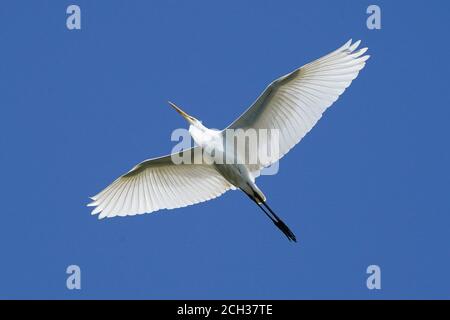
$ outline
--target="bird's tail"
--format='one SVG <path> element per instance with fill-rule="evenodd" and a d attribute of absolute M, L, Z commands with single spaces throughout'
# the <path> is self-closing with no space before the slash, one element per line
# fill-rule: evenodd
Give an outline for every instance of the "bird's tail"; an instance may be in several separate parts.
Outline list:
<path fill-rule="evenodd" d="M 251 195 L 249 193 L 245 192 L 253 202 L 254 201 L 258 206 L 271 220 L 286 236 L 289 240 L 290 241 L 292 241 L 297 242 L 295 234 L 291 231 L 287 225 L 281 220 L 269 206 L 266 202 L 266 201 L 265 197 L 261 196 L 259 192 L 256 192 Z"/>

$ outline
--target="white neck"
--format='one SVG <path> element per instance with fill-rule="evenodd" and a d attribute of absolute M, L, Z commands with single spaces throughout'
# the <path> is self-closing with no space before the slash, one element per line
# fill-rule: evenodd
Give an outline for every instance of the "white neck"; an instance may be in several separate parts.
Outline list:
<path fill-rule="evenodd" d="M 191 124 L 189 127 L 189 132 L 193 139 L 199 146 L 204 147 L 210 144 L 211 143 L 217 138 L 219 131 L 209 129 L 199 122 L 194 123 L 196 124 Z"/>

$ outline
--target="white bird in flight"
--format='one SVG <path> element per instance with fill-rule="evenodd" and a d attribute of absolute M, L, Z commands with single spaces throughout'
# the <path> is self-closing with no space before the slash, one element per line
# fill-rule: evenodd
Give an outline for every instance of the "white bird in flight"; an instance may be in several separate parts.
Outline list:
<path fill-rule="evenodd" d="M 332 105 L 358 75 L 370 56 L 365 55 L 367 48 L 357 50 L 360 40 L 354 43 L 350 40 L 340 48 L 272 82 L 249 108 L 226 129 L 279 129 L 279 153 L 263 161 L 259 160 L 254 164 L 236 163 L 228 164 L 207 163 L 175 164 L 171 155 L 145 160 L 117 179 L 97 195 L 91 197 L 92 202 L 87 205 L 95 207 L 91 214 L 99 214 L 99 218 L 133 215 L 153 212 L 158 210 L 179 208 L 216 198 L 231 189 L 240 189 L 253 200 L 290 241 L 296 241 L 295 235 L 267 204 L 265 196 L 255 183 L 255 179 L 259 176 L 262 169 L 276 162 L 301 140 L 314 126 L 328 107 Z M 184 112 L 174 104 L 169 102 L 172 107 L 190 123 L 189 132 L 196 144 L 194 148 L 181 151 L 178 155 L 188 152 L 193 153 L 201 147 L 201 151 L 218 148 L 226 155 L 224 131 L 207 129 L 200 121 Z M 260 144 L 258 148 L 268 147 Z"/>

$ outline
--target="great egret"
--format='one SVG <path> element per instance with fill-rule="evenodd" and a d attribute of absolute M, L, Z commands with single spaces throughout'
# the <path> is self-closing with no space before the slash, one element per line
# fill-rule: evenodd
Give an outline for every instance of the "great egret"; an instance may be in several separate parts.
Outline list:
<path fill-rule="evenodd" d="M 175 154 L 143 161 L 91 199 L 94 201 L 87 205 L 95 207 L 91 214 L 98 214 L 100 218 L 148 213 L 162 209 L 170 209 L 182 207 L 213 199 L 230 189 L 240 189 L 253 200 L 290 241 L 296 241 L 295 235 L 267 204 L 263 192 L 256 186 L 255 181 L 262 169 L 277 161 L 284 155 L 308 133 L 321 117 L 325 110 L 332 105 L 357 76 L 370 56 L 365 54 L 367 47 L 356 51 L 361 41 L 353 43 L 351 39 L 338 49 L 272 82 L 252 105 L 226 129 L 279 129 L 279 154 L 266 160 L 250 164 L 235 163 L 231 164 L 204 163 L 196 164 L 175 164 L 172 159 Z M 169 104 L 188 121 L 190 134 L 198 146 L 182 151 L 178 155 L 199 150 L 218 149 L 225 153 L 224 146 L 224 131 L 207 129 L 198 119 L 189 115 L 174 104 Z"/>

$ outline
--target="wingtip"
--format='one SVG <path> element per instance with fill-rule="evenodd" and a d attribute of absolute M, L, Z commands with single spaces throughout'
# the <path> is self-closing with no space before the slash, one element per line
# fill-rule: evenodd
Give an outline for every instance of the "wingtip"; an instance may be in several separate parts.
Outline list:
<path fill-rule="evenodd" d="M 362 48 L 358 51 L 362 54 L 363 54 L 367 52 L 368 51 L 368 47 L 363 47 L 365 48 Z"/>
<path fill-rule="evenodd" d="M 345 50 L 350 47 L 350 44 L 351 46 L 353 40 L 352 39 L 351 37 L 341 48 L 343 50 Z"/>
<path fill-rule="evenodd" d="M 359 40 L 355 42 L 347 49 L 351 52 L 352 52 L 358 48 L 361 43 L 361 40 Z"/>
<path fill-rule="evenodd" d="M 91 215 L 95 215 L 100 213 L 101 211 L 102 213 L 102 209 L 98 206 L 97 206 L 91 211 Z"/>
<path fill-rule="evenodd" d="M 98 215 L 98 219 L 101 220 L 105 218 L 109 217 L 107 212 L 103 211 L 99 212 L 100 214 Z"/>

